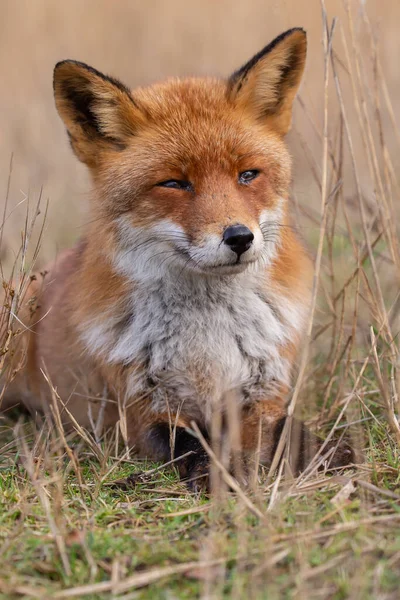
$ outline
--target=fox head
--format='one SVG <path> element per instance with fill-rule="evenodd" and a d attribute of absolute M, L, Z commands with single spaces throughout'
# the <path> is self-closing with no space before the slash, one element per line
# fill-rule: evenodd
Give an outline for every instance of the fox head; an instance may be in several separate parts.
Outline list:
<path fill-rule="evenodd" d="M 286 204 L 290 179 L 290 158 L 283 139 L 291 124 L 292 105 L 304 70 L 306 51 L 306 33 L 298 27 L 283 33 L 226 80 L 196 78 L 174 79 L 132 92 L 116 79 L 104 75 L 85 64 L 69 60 L 56 64 L 54 75 L 54 90 L 57 109 L 66 126 L 74 153 L 91 169 L 96 189 L 93 207 L 95 218 L 112 232 L 114 260 L 121 271 L 135 278 L 147 277 L 171 268 L 216 276 L 233 275 L 249 268 L 260 268 L 271 261 L 277 248 L 286 217 Z"/>

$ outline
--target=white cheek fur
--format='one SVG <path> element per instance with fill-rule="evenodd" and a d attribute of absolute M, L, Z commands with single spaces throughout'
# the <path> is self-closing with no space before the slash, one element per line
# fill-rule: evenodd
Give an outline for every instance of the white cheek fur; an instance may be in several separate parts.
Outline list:
<path fill-rule="evenodd" d="M 150 281 L 167 275 L 169 271 L 180 271 L 194 268 L 205 269 L 223 265 L 229 266 L 235 262 L 235 254 L 222 241 L 219 236 L 212 234 L 207 235 L 197 244 L 190 243 L 184 229 L 167 218 L 149 227 L 134 227 L 126 217 L 120 217 L 116 223 L 118 231 L 119 247 L 113 258 L 114 265 L 117 271 L 135 281 Z M 251 265 L 252 270 L 268 266 L 275 256 L 279 245 L 280 225 L 283 215 L 283 199 L 279 199 L 276 207 L 271 210 L 265 210 L 260 214 L 259 227 L 253 230 L 254 240 L 252 246 L 241 258 L 241 263 Z"/>
<path fill-rule="evenodd" d="M 182 228 L 168 220 L 163 220 L 150 228 L 134 227 L 126 217 L 120 217 L 117 222 L 119 242 L 118 248 L 113 258 L 113 262 L 117 272 L 135 281 L 150 281 L 164 276 L 168 269 L 184 265 L 183 258 L 176 251 L 174 246 L 183 250 L 187 249 L 186 235 Z"/>

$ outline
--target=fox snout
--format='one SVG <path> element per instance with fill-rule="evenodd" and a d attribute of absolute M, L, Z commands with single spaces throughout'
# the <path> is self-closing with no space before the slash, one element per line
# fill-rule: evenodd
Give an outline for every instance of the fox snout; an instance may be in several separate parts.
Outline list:
<path fill-rule="evenodd" d="M 235 253 L 239 259 L 241 255 L 245 253 L 250 248 L 252 244 L 254 239 L 254 235 L 250 229 L 244 225 L 238 224 L 226 228 L 223 235 L 223 242 Z"/>
<path fill-rule="evenodd" d="M 249 268 L 253 270 L 266 264 L 272 255 L 274 243 L 268 239 L 264 239 L 261 224 L 256 222 L 247 225 L 237 222 L 221 227 L 215 225 L 206 232 L 200 232 L 185 243 L 185 252 L 189 258 L 186 264 L 189 269 L 216 275 L 232 274 L 241 272 Z"/>

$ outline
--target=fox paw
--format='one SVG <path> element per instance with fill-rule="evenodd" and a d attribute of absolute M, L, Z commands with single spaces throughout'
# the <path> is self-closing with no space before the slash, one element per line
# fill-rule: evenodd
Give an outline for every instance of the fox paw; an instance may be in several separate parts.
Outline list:
<path fill-rule="evenodd" d="M 168 461 L 171 455 L 171 437 L 173 438 L 173 450 L 172 454 L 181 479 L 186 482 L 189 489 L 194 492 L 209 491 L 209 459 L 207 454 L 200 442 L 190 431 L 182 427 L 177 427 L 171 436 L 171 432 L 169 425 L 164 423 L 156 424 L 151 430 L 147 440 L 147 448 L 152 456 L 157 460 Z M 203 432 L 204 437 L 208 439 L 206 432 Z"/>
<path fill-rule="evenodd" d="M 345 440 L 338 442 L 334 440 L 328 443 L 325 449 L 325 453 L 334 447 L 334 451 L 333 453 L 328 460 L 329 460 L 329 469 L 336 469 L 348 466 L 355 462 L 355 454 L 353 449 L 349 443 Z"/>
<path fill-rule="evenodd" d="M 210 490 L 209 471 L 209 461 L 208 456 L 202 448 L 201 451 L 198 451 L 187 457 L 181 461 L 178 467 L 181 478 L 187 485 L 190 491 L 197 493 L 204 492 L 208 494 Z"/>

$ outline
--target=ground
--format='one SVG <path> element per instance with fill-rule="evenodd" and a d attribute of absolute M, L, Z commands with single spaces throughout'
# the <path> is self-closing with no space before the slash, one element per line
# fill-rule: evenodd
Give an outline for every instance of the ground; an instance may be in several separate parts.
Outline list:
<path fill-rule="evenodd" d="M 60 598 L 149 598 L 153 599 L 211 597 L 216 598 L 386 598 L 397 598 L 400 573 L 400 490 L 399 452 L 390 442 L 390 435 L 369 425 L 371 444 L 361 465 L 335 473 L 313 472 L 311 477 L 277 483 L 261 473 L 255 489 L 245 491 L 242 497 L 226 491 L 215 499 L 190 494 L 171 466 L 164 467 L 133 459 L 114 458 L 109 447 L 106 455 L 102 447 L 88 446 L 75 436 L 67 440 L 69 452 L 44 431 L 34 431 L 32 424 L 14 425 L 3 423 L 1 430 L 0 475 L 1 494 L 0 531 L 0 595 L 1 599 Z"/>

